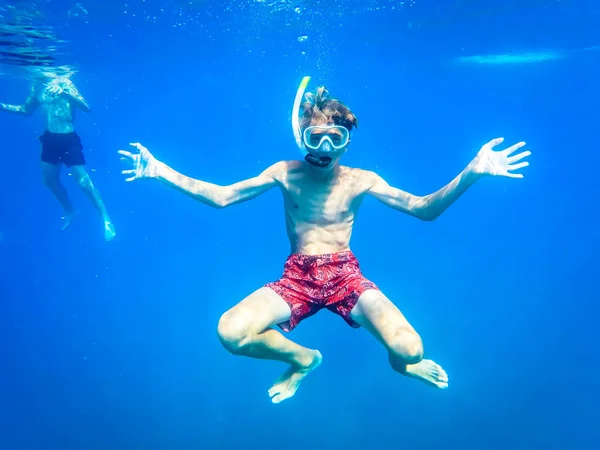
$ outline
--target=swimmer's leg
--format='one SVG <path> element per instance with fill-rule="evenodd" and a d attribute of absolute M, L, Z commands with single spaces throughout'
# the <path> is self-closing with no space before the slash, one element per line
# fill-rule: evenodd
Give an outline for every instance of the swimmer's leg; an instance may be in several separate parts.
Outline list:
<path fill-rule="evenodd" d="M 420 337 L 396 306 L 381 292 L 375 289 L 369 289 L 362 294 L 350 314 L 351 318 L 370 332 L 383 344 L 388 352 L 390 364 L 393 369 L 401 374 L 415 378 L 435 387 L 444 388 L 448 387 L 448 376 L 441 366 L 430 360 L 423 359 L 423 345 Z"/>
<path fill-rule="evenodd" d="M 63 224 L 63 229 L 66 229 L 71 223 L 76 214 L 76 212 L 69 198 L 66 190 L 60 180 L 60 164 L 52 164 L 42 161 L 41 164 L 43 182 L 50 190 L 61 205 L 64 211 Z"/>
<path fill-rule="evenodd" d="M 115 229 L 99 192 L 94 185 L 89 175 L 83 166 L 78 165 L 70 168 L 80 187 L 88 196 L 92 201 L 94 205 L 101 215 L 104 222 L 105 236 L 105 240 L 109 241 L 113 239 L 116 234 Z"/>
<path fill-rule="evenodd" d="M 273 403 L 278 403 L 294 395 L 304 377 L 320 365 L 322 358 L 320 352 L 305 348 L 285 338 L 282 334 L 271 327 L 276 324 L 288 321 L 291 313 L 289 306 L 279 295 L 269 288 L 263 287 L 250 295 L 237 305 L 222 315 L 218 325 L 218 336 L 224 347 L 231 353 L 254 358 L 280 361 L 290 364 L 290 367 L 270 389 L 269 394 Z"/>

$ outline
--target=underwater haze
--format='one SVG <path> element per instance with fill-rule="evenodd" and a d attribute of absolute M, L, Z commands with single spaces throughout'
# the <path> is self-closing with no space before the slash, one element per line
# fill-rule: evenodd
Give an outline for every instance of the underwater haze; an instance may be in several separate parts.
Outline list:
<path fill-rule="evenodd" d="M 189 450 L 193 449 L 378 450 L 596 450 L 600 448 L 600 399 L 595 378 L 600 369 L 598 318 L 600 314 L 600 148 L 598 130 L 600 95 L 600 2 L 581 0 L 406 0 L 169 0 L 4 0 L 0 7 L 0 103 L 23 104 L 36 74 L 60 69 L 70 77 L 91 108 L 89 115 L 78 111 L 75 126 L 81 139 L 89 173 L 105 202 L 118 234 L 106 243 L 99 215 L 65 166 L 62 179 L 79 213 L 69 228 L 61 230 L 62 210 L 42 181 L 39 137 L 45 130 L 41 112 L 26 117 L 0 111 L 2 171 L 0 186 L 0 450 Z M 211 208 L 151 179 L 126 183 L 117 151 L 139 141 L 162 161 L 186 175 L 223 186 L 257 175 L 278 160 L 302 159 L 292 135 L 291 116 L 295 93 L 303 76 L 311 76 L 309 91 L 324 84 L 333 96 L 348 104 L 361 122 L 341 163 L 377 172 L 391 185 L 420 196 L 432 193 L 453 179 L 489 140 L 504 136 L 504 147 L 524 140 L 532 153 L 522 179 L 491 177 L 480 180 L 437 220 L 425 223 L 367 198 L 360 212 L 350 245 L 365 274 L 397 305 L 423 339 L 426 357 L 441 363 L 451 382 L 441 391 L 397 374 L 390 368 L 384 348 L 364 328 L 354 329 L 326 310 L 301 323 L 287 338 L 323 353 L 323 364 L 305 380 L 293 398 L 274 405 L 266 392 L 286 368 L 280 363 L 234 356 L 224 349 L 216 334 L 220 316 L 259 287 L 280 277 L 290 249 L 281 194 L 273 190 L 252 201 L 222 209 Z"/>

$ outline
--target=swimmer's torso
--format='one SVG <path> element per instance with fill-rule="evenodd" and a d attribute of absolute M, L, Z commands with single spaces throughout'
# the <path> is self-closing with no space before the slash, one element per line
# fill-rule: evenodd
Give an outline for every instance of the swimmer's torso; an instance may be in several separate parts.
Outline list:
<path fill-rule="evenodd" d="M 75 107 L 67 95 L 58 96 L 54 95 L 47 90 L 42 88 L 37 93 L 36 98 L 43 113 L 47 131 L 54 133 L 70 133 L 74 131 Z"/>
<path fill-rule="evenodd" d="M 278 181 L 283 191 L 287 233 L 290 240 L 292 253 L 307 254 L 322 254 L 339 252 L 348 250 L 355 218 L 364 193 L 368 188 L 363 171 L 342 166 L 336 167 L 333 176 L 328 180 L 319 180 L 315 178 L 307 164 L 303 162 L 289 162 L 287 171 Z"/>

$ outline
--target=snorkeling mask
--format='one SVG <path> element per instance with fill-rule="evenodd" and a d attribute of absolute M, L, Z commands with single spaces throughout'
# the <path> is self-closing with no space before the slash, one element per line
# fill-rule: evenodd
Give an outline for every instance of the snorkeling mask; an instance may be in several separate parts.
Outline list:
<path fill-rule="evenodd" d="M 299 114 L 300 104 L 310 77 L 305 76 L 302 80 L 298 89 L 295 100 L 292 115 L 292 126 L 297 145 L 303 154 L 305 160 L 309 163 L 319 167 L 325 167 L 331 163 L 333 156 L 348 145 L 350 138 L 350 134 L 347 128 L 337 125 L 320 125 L 307 127 L 301 136 L 299 122 Z"/>
<path fill-rule="evenodd" d="M 326 126 L 310 126 L 305 129 L 303 133 L 303 143 L 305 147 L 311 150 L 319 150 L 327 144 L 330 149 L 329 151 L 342 149 L 349 143 L 349 132 L 346 127 L 335 125 L 328 125 Z M 327 152 L 328 150 L 323 150 Z"/>
<path fill-rule="evenodd" d="M 323 167 L 328 165 L 331 161 L 335 153 L 347 146 L 349 139 L 349 132 L 344 126 L 330 125 L 325 126 L 311 126 L 306 128 L 303 133 L 303 144 L 305 149 L 307 149 L 307 154 L 304 159 L 311 164 Z"/>

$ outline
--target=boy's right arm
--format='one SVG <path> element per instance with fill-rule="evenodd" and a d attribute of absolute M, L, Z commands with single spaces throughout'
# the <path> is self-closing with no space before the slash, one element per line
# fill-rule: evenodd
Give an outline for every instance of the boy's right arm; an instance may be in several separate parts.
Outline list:
<path fill-rule="evenodd" d="M 0 110 L 25 115 L 30 115 L 34 112 L 38 105 L 37 96 L 35 86 L 32 86 L 30 92 L 29 96 L 23 105 L 12 105 L 0 103 Z"/>
<path fill-rule="evenodd" d="M 132 181 L 142 178 L 155 178 L 195 199 L 212 207 L 221 208 L 252 199 L 269 190 L 277 185 L 277 180 L 286 169 L 286 163 L 280 162 L 269 167 L 258 176 L 226 186 L 222 186 L 187 177 L 154 158 L 148 150 L 140 144 L 130 144 L 138 149 L 139 153 L 131 153 L 123 150 L 119 151 L 125 161 L 129 160 L 134 168 L 130 170 L 124 170 L 123 174 L 130 176 L 125 181 Z"/>

